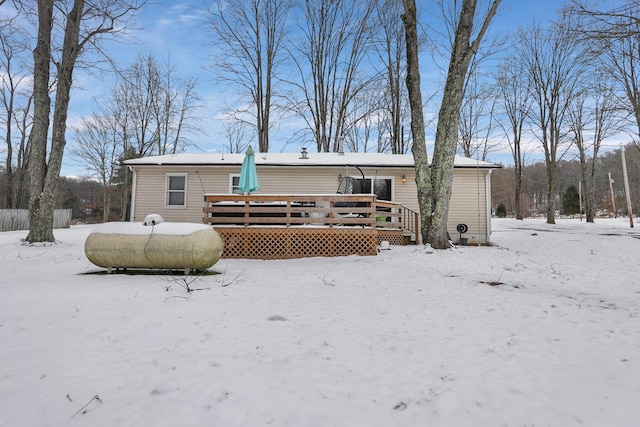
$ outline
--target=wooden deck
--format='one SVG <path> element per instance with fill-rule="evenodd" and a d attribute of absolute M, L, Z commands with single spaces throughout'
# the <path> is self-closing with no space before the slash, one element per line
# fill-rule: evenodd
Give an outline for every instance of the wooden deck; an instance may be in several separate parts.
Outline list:
<path fill-rule="evenodd" d="M 324 195 L 251 195 L 206 194 L 203 221 L 212 225 L 225 242 L 222 258 L 282 259 L 323 256 L 376 255 L 380 241 L 387 241 L 392 245 L 404 244 L 406 214 L 400 204 L 377 200 L 377 196 L 366 194 L 344 195 L 340 194 Z"/>

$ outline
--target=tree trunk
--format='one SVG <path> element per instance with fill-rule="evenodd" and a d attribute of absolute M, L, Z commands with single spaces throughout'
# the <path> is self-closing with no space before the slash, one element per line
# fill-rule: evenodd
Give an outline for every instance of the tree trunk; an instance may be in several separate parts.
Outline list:
<path fill-rule="evenodd" d="M 434 249 L 445 249 L 450 247 L 447 225 L 449 206 L 453 176 L 454 162 L 458 140 L 458 127 L 463 94 L 462 89 L 464 82 L 464 76 L 469 60 L 465 61 L 465 57 L 456 58 L 452 55 L 448 76 L 445 86 L 442 103 L 439 113 L 436 133 L 431 177 L 433 212 L 431 227 L 428 233 L 428 241 Z"/>
<path fill-rule="evenodd" d="M 455 156 L 458 139 L 458 131 L 465 79 L 469 71 L 469 65 L 492 18 L 495 14 L 500 0 L 495 0 L 475 40 L 471 43 L 471 37 L 476 8 L 476 0 L 464 0 L 461 8 L 460 17 L 457 28 L 441 105 L 438 118 L 431 175 L 433 216 L 428 234 L 428 241 L 434 249 L 445 249 L 451 247 L 447 227 L 448 215 L 451 192 Z"/>
<path fill-rule="evenodd" d="M 34 60 L 34 81 L 33 88 L 34 110 L 34 121 L 29 138 L 31 179 L 30 189 L 29 212 L 30 229 L 26 241 L 31 242 L 54 242 L 53 231 L 53 209 L 46 199 L 50 196 L 44 193 L 46 166 L 46 154 L 50 107 L 49 86 L 51 47 L 51 34 L 53 22 L 53 0 L 38 0 L 38 17 L 39 21 L 36 47 L 33 54 Z"/>
<path fill-rule="evenodd" d="M 103 222 L 107 222 L 109 221 L 110 211 L 111 197 L 110 192 L 111 190 L 109 186 L 103 183 Z"/>
<path fill-rule="evenodd" d="M 597 157 L 593 159 L 592 158 L 591 163 L 590 172 L 587 180 L 585 192 L 587 203 L 587 210 L 586 212 L 587 222 L 594 222 L 596 214 L 595 198 L 596 186 Z"/>
<path fill-rule="evenodd" d="M 420 83 L 420 78 L 418 56 L 418 46 L 417 23 L 415 0 L 403 0 L 405 14 L 402 17 L 405 27 L 406 37 L 407 70 L 406 83 L 408 91 L 411 114 L 411 127 L 413 139 L 412 150 L 416 175 L 416 181 L 420 214 L 422 242 L 427 243 L 427 232 L 430 227 L 431 219 L 430 174 L 425 141 L 425 132 Z"/>
<path fill-rule="evenodd" d="M 124 170 L 124 180 L 121 184 L 121 220 L 124 221 L 128 220 L 129 204 L 131 199 L 130 188 L 131 177 L 130 176 L 129 169 L 125 167 Z"/>
<path fill-rule="evenodd" d="M 547 224 L 555 224 L 555 199 L 557 184 L 557 171 L 556 167 L 557 163 L 553 162 L 553 163 L 547 165 L 546 171 L 547 177 L 547 198 L 546 221 Z"/>
<path fill-rule="evenodd" d="M 518 163 L 514 167 L 515 173 L 515 211 L 517 220 L 523 220 L 524 217 L 522 209 L 522 165 Z"/>
<path fill-rule="evenodd" d="M 46 163 L 46 135 L 31 146 L 32 153 L 38 150 L 38 160 L 42 162 L 42 172 L 32 178 L 32 190 L 35 186 L 42 191 L 30 194 L 33 201 L 30 205 L 30 230 L 27 240 L 31 242 L 51 242 L 55 240 L 53 234 L 53 219 L 59 179 L 65 144 L 66 123 L 72 83 L 72 73 L 80 48 L 78 44 L 81 19 L 84 6 L 84 0 L 75 0 L 73 7 L 67 17 L 61 63 L 58 66 L 56 93 L 53 122 L 52 127 L 51 150 L 48 161 Z M 49 54 L 46 58 L 47 64 L 40 65 L 49 71 Z M 42 0 L 38 3 L 51 3 L 51 1 Z M 49 25 L 48 32 L 50 40 L 51 29 Z M 50 43 L 47 48 L 50 52 Z"/>
<path fill-rule="evenodd" d="M 412 151 L 414 156 L 422 228 L 423 242 L 428 243 L 435 249 L 445 249 L 450 247 L 447 225 L 455 156 L 458 136 L 458 129 L 463 93 L 463 88 L 470 62 L 478 48 L 491 20 L 496 13 L 500 0 L 494 0 L 475 40 L 471 43 L 471 37 L 476 7 L 476 0 L 464 0 L 461 8 L 460 17 L 455 33 L 455 39 L 450 61 L 442 102 L 439 114 L 433 158 L 430 171 L 427 163 L 418 60 L 415 0 L 403 0 L 405 13 L 403 17 L 406 34 L 407 58 L 407 85 L 409 93 L 413 139 Z M 428 190 L 429 180 L 432 187 Z"/>

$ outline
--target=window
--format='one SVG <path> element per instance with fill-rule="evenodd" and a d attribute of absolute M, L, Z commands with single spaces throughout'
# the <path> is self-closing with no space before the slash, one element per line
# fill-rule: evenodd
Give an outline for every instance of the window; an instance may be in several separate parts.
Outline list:
<path fill-rule="evenodd" d="M 392 201 L 392 178 L 359 178 L 358 180 L 360 184 L 360 192 L 367 194 L 373 194 L 377 195 L 378 199 L 381 200 Z"/>
<path fill-rule="evenodd" d="M 240 175 L 230 175 L 230 194 L 243 194 L 243 192 L 238 189 L 239 182 L 240 178 Z"/>
<path fill-rule="evenodd" d="M 172 208 L 186 208 L 187 174 L 166 174 L 166 192 L 165 207 Z"/>

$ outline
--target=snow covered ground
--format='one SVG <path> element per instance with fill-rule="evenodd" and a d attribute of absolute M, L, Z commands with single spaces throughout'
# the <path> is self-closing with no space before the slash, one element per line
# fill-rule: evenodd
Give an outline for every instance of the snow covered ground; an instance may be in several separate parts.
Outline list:
<path fill-rule="evenodd" d="M 107 274 L 87 261 L 82 248 L 91 225 L 55 231 L 58 244 L 24 246 L 25 232 L 0 232 L 0 425 L 5 426 L 468 426 L 637 426 L 640 418 L 640 230 L 629 228 L 628 219 L 598 220 L 595 224 L 563 219 L 554 227 L 539 220 L 505 220 L 494 220 L 493 247 L 461 247 L 448 251 L 435 251 L 426 246 L 394 247 L 373 257 L 318 258 L 280 261 L 222 260 L 200 279 L 151 274 Z M 201 289 L 188 294 L 184 285 Z"/>

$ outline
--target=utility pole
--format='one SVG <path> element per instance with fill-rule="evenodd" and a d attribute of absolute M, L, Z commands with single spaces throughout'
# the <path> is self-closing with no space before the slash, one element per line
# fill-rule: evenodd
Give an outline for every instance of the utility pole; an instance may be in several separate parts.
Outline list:
<path fill-rule="evenodd" d="M 615 198 L 612 185 L 614 181 L 611 177 L 611 173 L 609 172 L 608 174 L 609 180 L 610 194 L 611 196 L 612 210 L 614 218 L 617 218 L 617 212 L 615 202 Z"/>
<path fill-rule="evenodd" d="M 632 228 L 634 227 L 631 201 L 628 180 L 626 164 L 625 155 L 625 148 L 621 146 L 623 174 L 626 198 L 628 213 L 630 222 L 630 227 Z"/>

